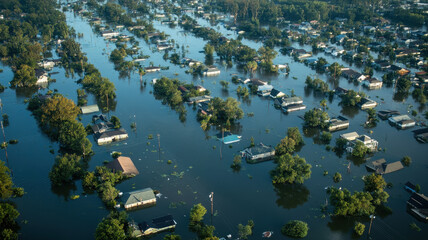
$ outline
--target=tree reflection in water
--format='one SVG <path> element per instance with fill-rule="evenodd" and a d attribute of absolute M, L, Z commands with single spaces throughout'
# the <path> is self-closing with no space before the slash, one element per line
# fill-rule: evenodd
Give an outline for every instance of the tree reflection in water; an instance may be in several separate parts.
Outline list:
<path fill-rule="evenodd" d="M 276 204 L 286 209 L 291 209 L 303 204 L 308 201 L 309 196 L 310 192 L 309 191 L 304 185 L 300 184 L 282 184 L 280 185 L 274 185 L 275 189 L 274 189 L 278 197 L 277 201 L 276 199 Z"/>

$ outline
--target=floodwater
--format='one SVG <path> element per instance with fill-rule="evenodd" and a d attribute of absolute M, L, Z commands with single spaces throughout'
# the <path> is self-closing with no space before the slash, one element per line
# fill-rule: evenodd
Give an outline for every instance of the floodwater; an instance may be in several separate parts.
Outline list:
<path fill-rule="evenodd" d="M 312 177 L 301 185 L 287 185 L 276 187 L 272 185 L 269 173 L 275 166 L 272 161 L 251 165 L 243 162 L 240 172 L 234 172 L 230 167 L 234 155 L 250 144 L 250 138 L 254 137 L 255 141 L 274 146 L 285 136 L 287 128 L 296 126 L 303 132 L 301 117 L 305 111 L 294 112 L 287 115 L 274 108 L 272 100 L 255 96 L 241 104 L 245 113 L 254 113 L 253 117 L 245 116 L 234 130 L 242 136 L 242 141 L 228 146 L 210 137 L 219 132 L 214 128 L 204 133 L 196 119 L 196 110 L 186 104 L 187 114 L 185 122 L 180 121 L 178 113 L 154 98 L 151 85 L 140 86 L 138 71 L 127 78 L 120 78 L 107 56 L 116 47 L 94 33 L 85 19 L 67 12 L 67 23 L 84 36 L 79 41 L 90 62 L 98 68 L 104 77 L 108 77 L 116 85 L 117 107 L 108 114 L 118 116 L 129 135 L 128 140 L 104 146 L 97 146 L 89 135 L 95 154 L 89 164 L 91 170 L 109 160 L 111 151 L 119 151 L 132 158 L 141 174 L 116 186 L 121 191 L 125 192 L 148 187 L 158 190 L 163 194 L 154 207 L 130 212 L 128 216 L 137 222 L 148 221 L 153 218 L 172 213 L 178 224 L 175 231 L 185 239 L 196 239 L 196 235 L 188 230 L 188 215 L 193 204 L 202 203 L 208 210 L 204 222 L 216 226 L 215 235 L 221 237 L 231 234 L 236 238 L 238 223 L 246 224 L 251 218 L 255 223 L 252 239 L 260 239 L 261 233 L 268 230 L 274 231 L 274 239 L 286 239 L 280 233 L 281 226 L 288 221 L 296 219 L 306 221 L 310 229 L 307 239 L 352 239 L 353 218 L 333 218 L 320 211 L 320 206 L 325 203 L 327 186 L 345 187 L 352 191 L 362 191 L 363 185 L 362 176 L 368 174 L 362 162 L 352 162 L 351 171 L 347 173 L 348 160 L 324 149 L 325 145 L 315 144 L 313 132 L 304 135 L 305 146 L 297 153 L 312 165 Z M 3 112 L 9 115 L 11 125 L 5 128 L 6 139 L 18 139 L 19 143 L 8 147 L 9 166 L 13 171 L 14 182 L 25 189 L 26 195 L 14 201 L 21 212 L 21 239 L 93 239 L 96 226 L 108 213 L 97 194 L 84 195 L 80 180 L 73 185 L 58 189 L 52 188 L 48 176 L 55 156 L 48 151 L 53 148 L 56 154 L 59 146 L 42 133 L 24 102 L 33 93 L 7 89 L 0 95 L 3 105 Z M 390 195 L 388 205 L 393 211 L 389 216 L 376 216 L 371 231 L 373 239 L 422 239 L 428 229 L 426 224 L 419 222 L 406 212 L 406 202 L 410 195 L 402 188 L 406 181 L 421 185 L 423 193 L 428 193 L 428 181 L 426 177 L 428 148 L 414 139 L 411 130 L 398 130 L 390 126 L 387 121 L 380 121 L 374 129 L 366 129 L 362 126 L 366 118 L 366 112 L 358 110 L 342 110 L 337 97 L 328 103 L 330 117 L 342 114 L 350 119 L 349 129 L 333 133 L 332 145 L 340 134 L 355 131 L 366 134 L 379 141 L 379 145 L 384 151 L 377 152 L 369 160 L 384 158 L 389 162 L 396 161 L 407 155 L 412 158 L 411 166 L 400 171 L 384 176 L 386 181 L 393 184 L 393 188 L 387 190 Z M 212 96 L 235 97 L 237 85 L 230 82 L 228 91 L 223 90 L 219 82 L 223 80 L 231 81 L 232 74 L 247 76 L 242 69 L 230 68 L 219 62 L 214 63 L 222 71 L 218 77 L 194 77 L 185 73 L 186 68 L 173 65 L 162 58 L 164 52 L 152 52 L 153 46 L 140 41 L 140 47 L 144 54 L 151 56 L 143 64 L 147 67 L 151 61 L 154 65 L 169 66 L 169 70 L 147 74 L 142 78 L 149 83 L 152 79 L 164 76 L 201 85 L 210 90 Z M 329 82 L 331 88 L 335 85 L 360 91 L 360 87 L 342 78 L 336 83 L 327 80 L 327 76 L 317 74 L 304 64 L 293 61 L 290 57 L 279 54 L 274 63 L 278 64 L 289 63 L 291 71 L 288 77 L 283 74 L 265 76 L 259 73 L 255 76 L 270 81 L 274 87 L 288 94 L 293 90 L 297 96 L 302 96 L 308 109 L 318 106 L 322 98 L 304 90 L 306 75 L 317 76 Z M 180 47 L 177 51 L 181 53 L 181 45 L 185 46 L 187 57 L 204 62 L 204 54 L 199 52 L 207 42 L 183 31 L 179 26 L 172 28 L 155 21 L 155 28 L 168 34 Z M 393 109 L 408 114 L 419 106 L 410 96 L 403 101 L 394 101 L 393 88 L 384 88 L 371 91 L 362 89 L 374 100 L 380 103 L 376 110 Z M 61 93 L 77 102 L 78 76 L 67 77 L 62 69 L 54 68 L 60 73 L 52 76 L 57 81 L 39 93 L 56 89 Z M 1 84 L 7 86 L 13 75 L 8 67 L 2 65 Z M 331 63 L 337 61 L 345 66 L 349 65 L 339 59 L 319 53 L 315 58 L 324 57 Z M 210 202 L 208 196 L 214 191 L 214 216 L 210 217 Z M 333 183 L 332 177 L 335 172 L 342 173 L 343 180 L 338 184 Z M 423 230 L 417 233 L 408 226 L 414 221 Z M 244 43 L 256 49 L 262 45 L 246 39 Z M 90 123 L 91 115 L 82 116 L 84 126 Z M 70 200 L 69 196 L 75 194 L 82 195 L 78 200 Z M 366 224 L 367 233 L 369 218 L 357 219 Z M 137 124 L 136 132 L 129 127 L 133 121 Z M 215 29 L 236 36 L 223 28 Z M 162 239 L 165 232 L 152 238 Z M 322 176 L 325 170 L 329 172 L 329 176 Z M 380 78 L 382 74 L 376 71 L 375 76 Z M 95 99 L 90 97 L 89 104 L 94 103 Z M 151 140 L 147 139 L 149 134 L 155 137 Z M 330 205 L 328 212 L 334 211 Z M 160 142 L 161 152 L 157 151 Z"/>

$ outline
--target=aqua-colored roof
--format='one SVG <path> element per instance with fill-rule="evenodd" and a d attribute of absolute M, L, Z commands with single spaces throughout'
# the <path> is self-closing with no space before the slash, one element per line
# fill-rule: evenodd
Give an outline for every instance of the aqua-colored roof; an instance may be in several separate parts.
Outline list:
<path fill-rule="evenodd" d="M 242 136 L 234 135 L 228 135 L 230 136 L 226 136 L 222 139 L 220 138 L 219 140 L 226 144 L 227 144 L 240 141 L 241 140 L 240 137 Z"/>

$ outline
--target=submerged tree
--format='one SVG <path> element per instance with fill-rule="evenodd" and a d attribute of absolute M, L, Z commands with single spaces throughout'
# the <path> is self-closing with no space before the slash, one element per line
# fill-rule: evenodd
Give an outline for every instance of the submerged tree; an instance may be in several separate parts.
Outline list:
<path fill-rule="evenodd" d="M 298 156 L 292 156 L 287 153 L 277 157 L 277 165 L 275 169 L 271 171 L 272 182 L 275 184 L 292 183 L 303 183 L 305 180 L 310 178 L 311 172 L 311 165 L 306 163 L 305 159 Z"/>

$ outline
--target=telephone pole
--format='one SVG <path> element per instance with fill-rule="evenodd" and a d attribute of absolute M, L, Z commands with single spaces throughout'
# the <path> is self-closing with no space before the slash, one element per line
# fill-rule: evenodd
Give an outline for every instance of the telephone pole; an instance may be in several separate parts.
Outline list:
<path fill-rule="evenodd" d="M 370 237 L 371 227 L 372 227 L 373 219 L 376 217 L 374 215 L 370 215 L 370 219 L 371 219 L 368 232 L 368 237 Z"/>

